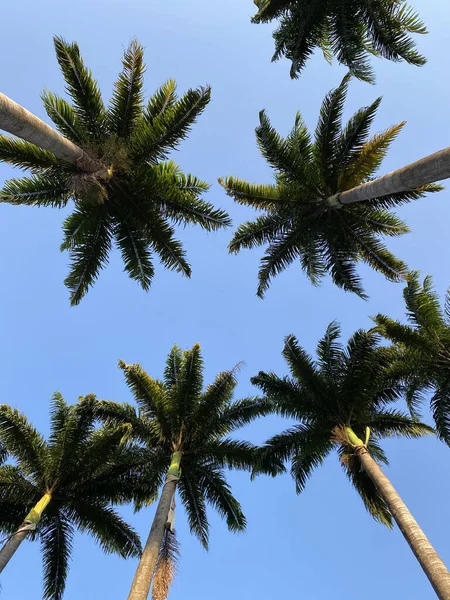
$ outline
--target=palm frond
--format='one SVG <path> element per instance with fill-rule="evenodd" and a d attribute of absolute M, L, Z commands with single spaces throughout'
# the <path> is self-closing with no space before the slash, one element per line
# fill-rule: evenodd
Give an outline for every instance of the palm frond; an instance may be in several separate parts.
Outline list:
<path fill-rule="evenodd" d="M 209 525 L 206 512 L 206 507 L 201 482 L 194 476 L 184 468 L 181 475 L 178 485 L 179 494 L 187 514 L 190 530 L 199 540 L 206 550 L 208 549 L 209 535 Z"/>
<path fill-rule="evenodd" d="M 17 205 L 44 206 L 50 206 L 54 208 L 62 208 L 66 206 L 71 195 L 71 188 L 65 176 L 59 177 L 55 174 L 41 174 L 28 177 L 6 181 L 3 187 L 0 191 L 0 202 L 6 202 Z"/>
<path fill-rule="evenodd" d="M 70 291 L 71 306 L 77 305 L 96 280 L 100 271 L 108 263 L 108 256 L 111 249 L 112 229 L 109 215 L 104 205 L 85 204 L 79 207 L 63 222 L 64 240 L 60 250 L 69 249 L 71 257 L 70 272 L 64 281 Z"/>
<path fill-rule="evenodd" d="M 45 441 L 33 426 L 28 421 L 25 415 L 10 406 L 4 404 L 0 406 L 0 437 L 3 445 L 9 456 L 14 457 L 19 463 L 24 474 L 34 476 L 39 479 L 45 471 L 45 466 L 47 459 L 47 454 Z"/>
<path fill-rule="evenodd" d="M 183 352 L 179 346 L 174 345 L 171 349 L 167 358 L 166 362 L 166 366 L 164 372 L 164 380 L 167 387 L 169 388 L 177 386 L 180 380 L 181 373 L 183 362 Z"/>
<path fill-rule="evenodd" d="M 398 410 L 385 410 L 377 412 L 368 424 L 373 432 L 377 435 L 381 437 L 399 436 L 413 439 L 422 437 L 435 433 L 433 428 L 412 418 Z"/>
<path fill-rule="evenodd" d="M 226 521 L 229 530 L 235 532 L 245 531 L 246 525 L 246 520 L 239 503 L 232 494 L 231 489 L 220 470 L 215 468 L 204 466 L 199 475 L 199 482 L 205 498 L 209 504 L 211 504 Z"/>
<path fill-rule="evenodd" d="M 108 111 L 107 120 L 110 131 L 122 138 L 128 138 L 132 133 L 134 129 L 134 125 L 141 116 L 143 108 L 143 77 L 145 68 L 143 62 L 143 47 L 134 39 L 125 52 L 122 61 L 123 65 L 123 69 L 116 82 L 114 91 Z"/>
<path fill-rule="evenodd" d="M 140 283 L 141 287 L 145 290 L 149 290 L 154 274 L 154 268 L 150 251 L 149 250 L 149 239 L 147 235 L 129 219 L 123 215 L 121 220 L 115 224 L 113 234 L 124 261 L 124 269 L 131 278 Z"/>
<path fill-rule="evenodd" d="M 40 530 L 40 537 L 42 550 L 44 589 L 44 600 L 61 600 L 63 596 L 66 585 L 66 581 L 69 569 L 69 562 L 72 551 L 74 532 L 74 528 L 63 511 L 56 511 L 47 518 L 44 519 L 44 523 Z"/>
<path fill-rule="evenodd" d="M 175 149 L 183 139 L 185 139 L 193 124 L 209 103 L 211 91 L 209 87 L 188 90 L 181 98 L 176 101 L 170 109 L 163 112 L 156 118 L 151 123 L 144 121 L 136 129 L 131 139 L 131 144 L 133 151 L 133 159 L 138 162 L 148 162 L 153 163 L 157 161 L 166 159 L 169 151 Z"/>
<path fill-rule="evenodd" d="M 76 144 L 86 144 L 89 139 L 89 134 L 86 130 L 83 120 L 75 111 L 73 107 L 64 99 L 59 96 L 48 91 L 44 91 L 41 96 L 45 109 L 49 117 L 55 124 L 58 131 L 64 136 Z"/>
<path fill-rule="evenodd" d="M 122 558 L 137 557 L 141 554 L 141 546 L 138 534 L 121 518 L 119 514 L 110 507 L 103 503 L 95 503 L 93 499 L 86 503 L 82 498 L 74 498 L 71 502 L 71 518 L 80 531 L 90 533 L 105 553 L 118 553 Z"/>
<path fill-rule="evenodd" d="M 356 154 L 352 159 L 343 169 L 338 178 L 338 188 L 342 190 L 346 190 L 356 186 L 366 180 L 376 172 L 380 166 L 390 146 L 407 122 L 402 122 L 397 125 L 390 127 L 383 132 L 375 135 L 364 143 Z"/>
<path fill-rule="evenodd" d="M 43 150 L 39 147 L 29 142 L 12 137 L 0 134 L 0 160 L 7 163 L 22 169 L 29 169 L 33 171 L 37 171 L 55 168 L 63 168 L 59 160 L 50 152 Z"/>
<path fill-rule="evenodd" d="M 105 110 L 97 82 L 93 79 L 91 71 L 86 68 L 80 54 L 79 48 L 76 43 L 67 43 L 62 37 L 54 36 L 54 45 L 57 59 L 65 80 L 68 92 L 74 103 L 75 112 L 88 126 L 89 133 L 95 137 L 101 133 Z"/>
<path fill-rule="evenodd" d="M 163 434 L 169 438 L 171 433 L 171 427 L 169 419 L 169 406 L 165 390 L 158 381 L 149 376 L 145 370 L 138 364 L 129 365 L 120 360 L 118 366 L 124 372 L 125 380 L 142 414 L 149 419 L 155 419 L 159 425 Z"/>

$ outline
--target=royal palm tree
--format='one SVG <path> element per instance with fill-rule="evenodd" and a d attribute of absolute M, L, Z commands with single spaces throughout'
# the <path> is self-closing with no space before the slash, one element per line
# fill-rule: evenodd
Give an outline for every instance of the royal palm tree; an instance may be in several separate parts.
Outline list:
<path fill-rule="evenodd" d="M 416 438 L 433 432 L 432 428 L 390 406 L 401 396 L 402 386 L 396 379 L 394 365 L 396 354 L 392 348 L 379 346 L 380 336 L 375 332 L 357 331 L 350 339 L 345 348 L 339 343 L 340 329 L 336 323 L 331 323 L 317 347 L 317 360 L 313 359 L 299 344 L 293 335 L 286 337 L 283 355 L 289 367 L 290 377 L 280 377 L 273 373 L 261 372 L 251 381 L 273 402 L 275 413 L 297 420 L 298 424 L 270 439 L 261 454 L 262 466 L 267 459 L 270 465 L 275 460 L 291 460 L 291 470 L 298 492 L 302 491 L 312 473 L 332 451 L 337 451 L 344 470 L 372 516 L 390 527 L 395 520 L 439 597 L 446 600 L 450 599 L 450 574 L 388 479 L 379 466 L 387 463 L 387 459 L 379 443 L 381 439 L 394 436 Z"/>
<path fill-rule="evenodd" d="M 225 437 L 256 418 L 270 411 L 269 403 L 255 398 L 247 398 L 231 402 L 236 384 L 236 369 L 220 373 L 212 384 L 203 391 L 203 363 L 199 344 L 195 344 L 191 350 L 183 352 L 176 346 L 171 349 L 167 361 L 163 380 L 152 379 L 138 364 L 128 365 L 121 361 L 119 365 L 138 406 L 138 413 L 132 405 L 99 402 L 98 415 L 108 422 L 130 424 L 135 438 L 156 451 L 160 458 L 154 464 L 157 474 L 157 481 L 161 489 L 159 501 L 148 538 L 128 598 L 130 600 L 147 600 L 165 531 L 174 520 L 169 515 L 177 490 L 187 514 L 191 531 L 207 549 L 209 527 L 205 504 L 213 506 L 225 520 L 230 531 L 244 531 L 246 521 L 240 505 L 234 497 L 225 477 L 224 468 L 249 469 L 255 466 L 256 450 L 252 444 Z M 274 464 L 267 472 L 274 474 L 277 468 Z"/>
<path fill-rule="evenodd" d="M 151 493 L 140 473 L 144 466 L 141 450 L 122 443 L 122 439 L 127 432 L 127 427 L 99 428 L 95 426 L 94 408 L 96 399 L 91 395 L 80 399 L 77 405 L 68 406 L 60 394 L 54 394 L 51 413 L 51 431 L 48 441 L 44 439 L 21 413 L 6 405 L 0 405 L 0 438 L 11 460 L 0 467 L 0 530 L 9 536 L 0 553 L 0 573 L 25 538 L 41 541 L 44 575 L 44 599 L 60 600 L 64 592 L 75 530 L 90 533 L 106 553 L 114 552 L 125 558 L 139 555 L 141 550 L 139 537 L 111 506 L 147 496 Z"/>
<path fill-rule="evenodd" d="M 123 69 L 117 80 L 109 106 L 105 108 L 97 83 L 83 63 L 78 46 L 55 37 L 56 54 L 72 104 L 51 92 L 44 92 L 42 97 L 46 111 L 60 133 L 85 153 L 72 161 L 24 140 L 0 135 L 0 159 L 31 172 L 31 176 L 7 181 L 0 193 L 0 201 L 16 204 L 62 208 L 72 199 L 76 208 L 63 223 L 64 237 L 61 249 L 69 251 L 72 259 L 71 270 L 65 282 L 70 290 L 72 304 L 77 304 L 107 263 L 113 242 L 120 248 L 126 272 L 147 291 L 154 275 L 152 252 L 156 252 L 164 266 L 190 277 L 191 270 L 180 242 L 175 239 L 173 224 L 197 224 L 209 231 L 230 225 L 228 214 L 200 198 L 209 185 L 191 175 L 185 175 L 168 156 L 187 135 L 191 127 L 210 100 L 210 87 L 191 89 L 181 97 L 177 97 L 175 82 L 169 79 L 144 105 L 143 86 L 143 47 L 133 40 L 123 56 Z M 14 133 L 20 136 L 22 131 L 20 127 Z"/>
<path fill-rule="evenodd" d="M 330 64 L 334 56 L 357 77 L 362 80 L 374 82 L 374 75 L 368 59 L 373 55 L 395 61 L 403 60 L 411 64 L 419 66 L 425 64 L 426 59 L 417 52 L 415 43 L 409 34 L 427 34 L 426 28 L 415 11 L 402 0 L 358 0 L 354 1 L 332 0 L 253 0 L 259 10 L 251 21 L 262 24 L 279 18 L 279 26 L 274 33 L 275 48 L 274 61 L 284 56 L 292 62 L 290 73 L 292 78 L 298 77 L 314 50 L 319 47 Z"/>
<path fill-rule="evenodd" d="M 407 401 L 414 415 L 424 399 L 423 392 L 431 390 L 431 407 L 438 436 L 450 446 L 450 289 L 447 293 L 443 308 L 441 308 L 439 298 L 433 288 L 432 278 L 429 276 L 424 279 L 423 285 L 420 285 L 418 272 L 411 272 L 404 293 L 408 325 L 381 314 L 374 317 L 379 332 L 388 339 L 396 343 L 400 351 L 399 366 L 405 373 L 405 379 L 408 386 Z"/>
<path fill-rule="evenodd" d="M 405 123 L 400 123 L 368 139 L 368 132 L 382 98 L 355 113 L 343 129 L 341 121 L 349 80 L 347 75 L 338 88 L 328 93 L 322 105 L 319 119 L 313 142 L 299 112 L 292 132 L 284 139 L 274 130 L 264 110 L 260 114 L 260 124 L 256 131 L 257 142 L 263 155 L 275 172 L 275 183 L 271 185 L 255 185 L 234 177 L 219 180 L 229 195 L 239 203 L 264 211 L 264 215 L 239 226 L 229 246 L 230 252 L 237 253 L 242 249 L 268 245 L 259 270 L 258 296 L 262 297 L 269 286 L 271 279 L 297 260 L 312 282 L 317 285 L 328 271 L 336 285 L 365 297 L 361 281 L 356 272 L 356 264 L 362 260 L 394 282 L 402 280 L 407 272 L 406 265 L 391 254 L 381 240 L 381 236 L 398 236 L 408 231 L 408 227 L 389 209 L 424 196 L 425 192 L 433 192 L 443 189 L 437 185 L 427 185 L 420 188 L 393 194 L 387 193 L 370 201 L 347 207 L 339 201 L 338 194 L 368 180 L 379 167 L 390 146 Z"/>

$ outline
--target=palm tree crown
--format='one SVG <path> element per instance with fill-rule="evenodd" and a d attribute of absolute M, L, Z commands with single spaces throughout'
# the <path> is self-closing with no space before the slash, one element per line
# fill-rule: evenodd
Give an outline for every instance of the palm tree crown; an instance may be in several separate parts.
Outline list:
<path fill-rule="evenodd" d="M 379 313 L 374 318 L 379 332 L 397 345 L 400 352 L 398 370 L 404 372 L 407 385 L 407 398 L 410 408 L 414 414 L 424 399 L 423 392 L 428 389 L 432 391 L 431 406 L 438 436 L 450 446 L 450 288 L 448 291 L 442 308 L 437 294 L 433 289 L 432 277 L 428 276 L 424 280 L 423 285 L 420 285 L 418 272 L 411 272 L 404 293 L 408 324 L 404 324 Z"/>
<path fill-rule="evenodd" d="M 206 503 L 214 507 L 225 520 L 230 530 L 241 531 L 245 529 L 246 521 L 240 505 L 233 495 L 225 477 L 224 468 L 252 470 L 256 463 L 256 447 L 249 443 L 227 437 L 238 429 L 271 410 L 269 403 L 256 398 L 246 398 L 233 402 L 232 398 L 236 384 L 236 369 L 218 374 L 214 382 L 203 391 L 203 362 L 199 344 L 195 344 L 191 350 L 183 352 L 176 345 L 170 350 L 162 380 L 153 379 L 138 364 L 128 365 L 120 360 L 119 366 L 124 372 L 126 381 L 138 406 L 138 413 L 132 405 L 109 402 L 99 402 L 98 415 L 108 421 L 132 424 L 133 435 L 152 450 L 155 488 L 162 485 L 174 453 L 181 453 L 180 477 L 177 486 L 182 502 L 187 514 L 191 530 L 207 548 L 209 526 L 206 511 Z M 277 467 L 272 465 L 268 472 L 275 473 Z"/>
<path fill-rule="evenodd" d="M 219 180 L 226 190 L 237 202 L 264 211 L 265 215 L 239 226 L 229 246 L 231 252 L 238 253 L 241 249 L 268 245 L 259 270 L 258 296 L 262 297 L 269 286 L 272 278 L 298 260 L 311 282 L 316 286 L 328 271 L 336 285 L 365 297 L 360 277 L 356 274 L 356 264 L 362 260 L 394 282 L 401 280 L 407 272 L 406 265 L 391 254 L 381 240 L 381 236 L 398 236 L 409 231 L 404 222 L 387 210 L 443 188 L 433 184 L 415 190 L 388 195 L 352 205 L 344 206 L 335 201 L 336 195 L 369 179 L 378 168 L 390 145 L 405 123 L 400 123 L 369 139 L 368 132 L 382 98 L 355 113 L 343 129 L 341 123 L 349 79 L 347 75 L 339 87 L 328 94 L 324 100 L 313 142 L 299 112 L 292 132 L 284 140 L 274 129 L 264 111 L 260 112 L 260 124 L 256 131 L 257 140 L 262 154 L 275 172 L 275 183 L 271 185 L 255 185 L 233 177 Z"/>
<path fill-rule="evenodd" d="M 273 61 L 283 56 L 292 61 L 290 73 L 292 78 L 298 77 L 316 47 L 322 50 L 325 58 L 331 63 L 333 55 L 357 77 L 362 80 L 374 82 L 374 75 L 368 59 L 373 55 L 395 61 L 403 60 L 411 64 L 419 66 L 425 64 L 426 59 L 417 52 L 415 44 L 409 34 L 426 34 L 427 30 L 415 11 L 402 0 L 354 0 L 350 2 L 341 0 L 253 0 L 259 10 L 251 21 L 258 23 L 279 19 L 279 27 L 274 31 L 275 51 Z"/>
<path fill-rule="evenodd" d="M 390 369 L 395 357 L 395 351 L 379 345 L 379 336 L 374 332 L 357 331 L 349 340 L 345 348 L 338 342 L 340 327 L 334 321 L 329 326 L 323 338 L 318 342 L 316 361 L 299 345 L 297 339 L 292 335 L 286 337 L 283 355 L 289 367 L 291 377 L 280 377 L 273 373 L 261 372 L 251 380 L 273 403 L 275 411 L 279 414 L 299 421 L 297 425 L 271 438 L 262 451 L 262 465 L 275 459 L 291 460 L 291 470 L 298 492 L 302 491 L 314 469 L 321 465 L 332 450 L 337 450 L 343 468 L 368 510 L 376 520 L 391 526 L 392 518 L 385 502 L 368 475 L 361 467 L 360 459 L 349 438 L 355 435 L 362 439 L 366 438 L 366 448 L 375 461 L 387 464 L 387 459 L 379 443 L 380 439 L 391 436 L 418 437 L 433 432 L 431 428 L 411 418 L 399 410 L 388 407 L 401 396 L 401 385 L 391 376 Z"/>
<path fill-rule="evenodd" d="M 93 396 L 81 397 L 77 405 L 68 406 L 59 394 L 54 394 L 51 418 L 51 432 L 48 440 L 44 439 L 18 411 L 5 405 L 0 406 L 0 437 L 9 457 L 15 464 L 9 462 L 0 467 L 0 530 L 13 535 L 31 508 L 45 496 L 49 498 L 49 503 L 31 534 L 31 539 L 39 539 L 41 543 L 44 572 L 44 599 L 61 600 L 64 591 L 75 530 L 89 532 L 105 552 L 114 552 L 125 558 L 139 555 L 141 549 L 139 537 L 111 506 L 148 495 L 149 491 L 138 475 L 144 464 L 139 461 L 139 451 L 121 443 L 127 429 L 122 427 L 96 429 L 93 408 L 96 402 Z"/>
<path fill-rule="evenodd" d="M 42 97 L 46 111 L 60 133 L 83 149 L 90 156 L 104 163 L 104 170 L 94 174 L 83 171 L 83 164 L 71 165 L 30 143 L 6 136 L 0 136 L 0 159 L 31 172 L 31 176 L 7 181 L 0 193 L 1 202 L 62 208 L 72 199 L 76 209 L 63 221 L 64 240 L 60 249 L 69 251 L 72 260 L 70 273 L 65 282 L 70 290 L 72 304 L 77 304 L 106 264 L 113 242 L 120 248 L 126 272 L 147 291 L 154 275 L 152 252 L 156 252 L 164 265 L 190 277 L 191 270 L 180 242 L 175 239 L 173 224 L 197 224 L 209 231 L 230 225 L 228 214 L 200 198 L 209 185 L 191 175 L 185 175 L 174 162 L 167 160 L 168 154 L 180 144 L 210 100 L 210 87 L 191 90 L 179 98 L 174 80 L 167 81 L 144 105 L 143 88 L 143 48 L 134 40 L 124 54 L 122 70 L 115 85 L 109 106 L 105 107 L 97 84 L 83 62 L 77 44 L 55 37 L 56 54 L 72 104 L 51 92 L 44 92 Z"/>

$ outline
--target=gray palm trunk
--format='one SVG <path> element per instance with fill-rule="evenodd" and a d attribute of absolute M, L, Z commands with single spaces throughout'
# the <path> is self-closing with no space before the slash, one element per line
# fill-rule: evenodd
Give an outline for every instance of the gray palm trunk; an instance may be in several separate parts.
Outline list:
<path fill-rule="evenodd" d="M 104 165 L 97 160 L 91 158 L 79 147 L 61 135 L 37 117 L 5 95 L 0 92 L 0 128 L 9 133 L 17 137 L 32 143 L 44 150 L 51 152 L 62 161 L 77 165 L 83 172 L 96 172 L 104 170 Z"/>
<path fill-rule="evenodd" d="M 358 446 L 356 450 L 361 460 L 362 466 L 372 480 L 388 507 L 399 528 L 428 578 L 437 595 L 440 600 L 450 600 L 450 574 L 445 565 L 396 491 L 377 463 L 372 457 L 365 446 Z"/>
<path fill-rule="evenodd" d="M 345 205 L 368 200 L 390 194 L 413 190 L 428 184 L 450 178 L 450 148 L 446 148 L 395 171 L 389 173 L 381 177 L 335 195 L 328 200 L 329 204 L 334 206 Z"/>
<path fill-rule="evenodd" d="M 179 468 L 181 457 L 181 453 L 175 452 L 172 459 L 160 497 L 150 532 L 138 565 L 132 584 L 130 592 L 128 596 L 128 600 L 147 600 L 158 559 L 159 553 L 173 500 L 179 478 Z"/>

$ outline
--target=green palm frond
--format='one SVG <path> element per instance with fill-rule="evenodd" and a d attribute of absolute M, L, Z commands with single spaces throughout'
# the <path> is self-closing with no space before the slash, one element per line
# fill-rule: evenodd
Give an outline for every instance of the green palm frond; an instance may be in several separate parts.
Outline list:
<path fill-rule="evenodd" d="M 219 373 L 212 384 L 208 385 L 205 391 L 202 395 L 201 400 L 197 405 L 193 417 L 193 421 L 197 424 L 196 428 L 200 436 L 204 436 L 204 431 L 209 429 L 216 432 L 216 426 L 218 421 L 226 409 L 234 407 L 234 404 L 230 406 L 231 402 L 237 383 L 237 378 L 236 376 L 242 364 L 238 364 L 234 369 Z M 227 429 L 224 433 L 228 433 Z"/>
<path fill-rule="evenodd" d="M 418 438 L 435 433 L 433 428 L 412 418 L 397 410 L 384 410 L 378 412 L 371 421 L 370 426 L 374 433 L 383 437 L 398 436 L 409 438 Z"/>
<path fill-rule="evenodd" d="M 85 205 L 77 208 L 65 221 L 63 225 L 64 233 L 64 241 L 60 249 L 70 249 L 71 261 L 69 274 L 64 281 L 70 291 L 71 305 L 77 305 L 96 280 L 101 270 L 107 262 L 112 242 L 111 221 L 104 205 Z"/>
<path fill-rule="evenodd" d="M 251 397 L 235 401 L 221 410 L 214 420 L 213 424 L 213 431 L 219 436 L 228 434 L 252 422 L 257 418 L 269 415 L 273 412 L 273 404 L 264 398 Z"/>
<path fill-rule="evenodd" d="M 70 186 L 66 178 L 57 176 L 53 174 L 41 174 L 28 177 L 6 181 L 0 193 L 0 202 L 6 202 L 17 205 L 44 206 L 49 206 L 55 208 L 64 208 L 68 203 L 71 193 Z"/>
<path fill-rule="evenodd" d="M 326 181 L 328 177 L 327 172 L 329 168 L 337 162 L 338 141 L 342 142 L 343 134 L 341 134 L 341 127 L 342 115 L 347 95 L 350 79 L 350 75 L 346 75 L 339 86 L 325 97 L 320 110 L 318 123 L 316 128 L 314 150 L 316 161 L 321 171 L 322 178 Z"/>
<path fill-rule="evenodd" d="M 118 553 L 122 558 L 137 557 L 141 554 L 141 546 L 139 537 L 135 531 L 122 519 L 118 513 L 111 508 L 100 503 L 96 503 L 92 500 L 84 503 L 83 499 L 74 499 L 71 503 L 71 509 L 73 513 L 72 518 L 80 531 L 90 533 L 100 546 L 104 553 Z"/>
<path fill-rule="evenodd" d="M 170 79 L 164 84 L 152 95 L 144 112 L 144 119 L 148 124 L 152 125 L 155 119 L 162 118 L 166 112 L 169 112 L 174 106 L 177 100 L 176 87 L 176 83 L 174 79 Z"/>
<path fill-rule="evenodd" d="M 438 380 L 434 387 L 434 393 L 431 399 L 431 408 L 436 427 L 437 435 L 448 445 L 450 445 L 450 385 L 446 377 L 442 382 Z"/>
<path fill-rule="evenodd" d="M 166 366 L 164 372 L 164 379 L 165 383 L 168 388 L 176 387 L 180 381 L 182 368 L 183 364 L 183 352 L 179 346 L 174 345 L 171 349 L 167 358 L 166 362 Z"/>
<path fill-rule="evenodd" d="M 146 224 L 146 228 L 149 233 L 149 239 L 152 247 L 166 268 L 177 271 L 187 277 L 191 277 L 191 268 L 186 259 L 186 254 L 180 242 L 174 238 L 174 229 L 161 217 L 155 213 L 151 221 Z"/>
<path fill-rule="evenodd" d="M 21 469 L 25 475 L 31 475 L 38 476 L 42 473 L 47 457 L 47 451 L 44 440 L 34 427 L 30 424 L 24 414 L 21 413 L 17 410 L 4 404 L 0 406 L 0 436 L 3 444 L 9 456 L 13 457 L 20 462 Z"/>
<path fill-rule="evenodd" d="M 123 69 L 116 82 L 114 92 L 109 106 L 107 118 L 110 130 L 122 138 L 126 138 L 132 134 L 135 124 L 141 117 L 143 106 L 143 77 L 144 73 L 143 52 L 143 47 L 134 39 L 125 52 L 122 61 L 123 65 Z"/>
<path fill-rule="evenodd" d="M 142 414 L 146 416 L 151 420 L 155 419 L 166 436 L 170 435 L 171 431 L 171 426 L 169 420 L 169 406 L 166 392 L 159 382 L 148 375 L 146 371 L 138 364 L 129 365 L 119 360 L 118 367 L 123 370 L 126 382 Z"/>
<path fill-rule="evenodd" d="M 206 512 L 206 507 L 203 490 L 200 481 L 184 471 L 183 475 L 178 484 L 178 488 L 180 497 L 187 514 L 190 530 L 199 540 L 206 550 L 208 549 L 209 537 L 209 525 Z"/>
<path fill-rule="evenodd" d="M 41 96 L 45 109 L 49 117 L 55 124 L 58 131 L 74 143 L 83 145 L 87 143 L 90 138 L 83 120 L 76 112 L 72 106 L 64 99 L 59 96 L 48 91 L 44 91 Z"/>
<path fill-rule="evenodd" d="M 114 227 L 113 235 L 118 247 L 121 252 L 125 270 L 131 278 L 139 282 L 141 286 L 144 290 L 148 290 L 151 284 L 154 274 L 154 269 L 151 252 L 149 250 L 149 239 L 139 226 L 125 217 L 123 217 Z"/>
<path fill-rule="evenodd" d="M 45 600 L 61 600 L 64 593 L 69 567 L 69 563 L 73 545 L 74 529 L 72 524 L 63 511 L 57 511 L 50 517 L 44 521 L 44 524 L 40 531 L 40 538 L 42 550 L 43 566 L 44 592 L 43 596 Z"/>
<path fill-rule="evenodd" d="M 86 68 L 82 59 L 78 45 L 75 43 L 67 43 L 62 37 L 54 36 L 54 45 L 57 59 L 65 80 L 68 92 L 74 103 L 75 112 L 79 117 L 83 121 L 87 124 L 89 133 L 95 137 L 101 133 L 105 109 L 97 83 L 93 78 L 90 70 Z"/>
<path fill-rule="evenodd" d="M 375 135 L 370 139 L 364 142 L 350 162 L 344 166 L 339 176 L 338 185 L 340 189 L 350 189 L 371 176 L 377 171 L 388 151 L 390 146 L 399 134 L 406 122 L 404 121 L 397 125 L 390 127 L 383 132 Z"/>
<path fill-rule="evenodd" d="M 375 520 L 385 525 L 389 528 L 393 528 L 393 523 L 392 516 L 384 500 L 380 495 L 372 481 L 365 471 L 361 469 L 360 461 L 352 454 L 346 454 L 342 448 L 340 454 L 340 458 L 343 469 L 353 486 L 360 496 L 367 510 Z"/>
<path fill-rule="evenodd" d="M 245 531 L 246 525 L 246 520 L 239 503 L 233 496 L 229 485 L 219 469 L 205 466 L 202 470 L 199 476 L 199 484 L 208 503 L 212 505 L 225 520 L 230 531 L 239 532 Z"/>
<path fill-rule="evenodd" d="M 130 141 L 134 160 L 153 162 L 166 159 L 169 151 L 175 149 L 183 139 L 185 139 L 193 124 L 209 103 L 211 91 L 209 87 L 194 89 L 189 89 L 170 109 L 163 112 L 155 119 L 151 123 L 144 121 L 136 128 Z"/>
<path fill-rule="evenodd" d="M 29 142 L 0 134 L 0 160 L 14 166 L 24 169 L 29 169 L 33 171 L 49 169 L 54 169 L 61 166 L 59 161 L 53 153 L 43 150 L 37 146 Z"/>
<path fill-rule="evenodd" d="M 211 441 L 201 447 L 201 452 L 205 459 L 215 464 L 221 468 L 240 469 L 249 471 L 254 469 L 257 464 L 257 447 L 249 442 L 234 440 L 229 438 L 225 438 L 218 441 Z"/>

